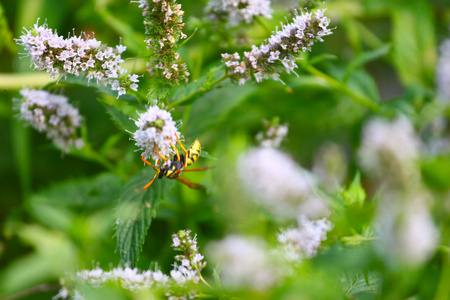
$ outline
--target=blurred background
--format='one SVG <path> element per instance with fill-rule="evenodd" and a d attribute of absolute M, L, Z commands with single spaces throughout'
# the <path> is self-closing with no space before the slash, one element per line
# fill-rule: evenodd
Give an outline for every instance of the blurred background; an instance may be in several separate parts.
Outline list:
<path fill-rule="evenodd" d="M 121 186 L 130 177 L 144 168 L 129 136 L 115 125 L 99 101 L 95 90 L 79 85 L 58 84 L 53 89 L 69 97 L 85 118 L 92 147 L 100 151 L 111 136 L 115 136 L 114 146 L 104 153 L 116 167 L 114 174 L 97 161 L 62 153 L 41 134 L 19 121 L 12 102 L 22 87 L 43 87 L 51 81 L 45 73 L 31 70 L 29 60 L 14 40 L 39 20 L 39 24 L 45 22 L 64 36 L 85 32 L 110 45 L 117 45 L 120 41 L 129 48 L 122 56 L 142 58 L 126 60 L 126 68 L 135 73 L 144 74 L 145 65 L 142 61 L 146 54 L 141 13 L 137 3 L 113 0 L 86 1 L 22 0 L 12 1 L 2 0 L 0 10 L 0 296 L 17 295 L 17 299 L 47 299 L 57 293 L 59 278 L 66 273 L 99 265 L 106 269 L 120 262 L 113 230 L 114 218 L 112 213 Z M 208 240 L 218 239 L 226 233 L 235 231 L 263 235 L 276 231 L 268 214 L 246 214 L 257 209 L 242 199 L 234 172 L 236 161 L 242 151 L 256 144 L 255 135 L 263 129 L 263 121 L 278 117 L 281 124 L 289 124 L 289 133 L 281 148 L 303 167 L 311 170 L 323 161 L 331 142 L 337 150 L 328 155 L 337 155 L 339 175 L 344 186 L 350 183 L 357 171 L 356 152 L 359 146 L 362 126 L 372 113 L 352 99 L 350 92 L 334 87 L 299 67 L 298 76 L 281 75 L 286 85 L 272 81 L 239 87 L 226 87 L 206 93 L 192 104 L 176 109 L 173 113 L 174 119 L 184 118 L 181 130 L 188 144 L 198 137 L 204 149 L 217 160 L 203 159 L 198 165 L 216 165 L 215 169 L 202 174 L 188 174 L 189 179 L 207 186 L 211 192 L 204 194 L 190 190 L 178 183 L 158 210 L 147 236 L 137 267 L 145 269 L 155 260 L 167 273 L 173 260 L 170 235 L 180 229 L 188 228 L 197 233 L 201 250 Z M 317 59 L 316 67 L 333 78 L 345 81 L 345 86 L 351 91 L 383 103 L 394 110 L 410 116 L 419 130 L 426 128 L 427 121 L 443 113 L 431 110 L 428 115 L 423 110 L 436 99 L 435 73 L 441 41 L 450 38 L 450 4 L 448 0 L 365 0 L 337 0 L 324 2 L 334 33 L 314 46 L 312 52 L 305 55 L 306 60 Z M 273 17 L 241 28 L 242 43 L 225 43 L 218 34 L 214 43 L 207 39 L 212 29 L 205 23 L 203 10 L 207 1 L 180 1 L 185 12 L 185 34 L 194 36 L 179 50 L 191 73 L 191 81 L 201 77 L 208 68 L 218 64 L 222 53 L 242 52 L 265 39 L 288 14 L 286 9 L 298 5 L 296 1 L 272 1 L 274 10 Z M 442 154 L 424 162 L 423 170 L 427 187 L 441 194 L 447 193 L 450 186 L 450 155 Z M 367 181 L 363 173 L 362 183 L 370 197 L 378 188 Z M 46 292 L 32 294 L 20 293 L 38 285 Z M 60 206 L 57 199 L 67 199 Z M 352 267 L 363 260 L 349 263 Z"/>

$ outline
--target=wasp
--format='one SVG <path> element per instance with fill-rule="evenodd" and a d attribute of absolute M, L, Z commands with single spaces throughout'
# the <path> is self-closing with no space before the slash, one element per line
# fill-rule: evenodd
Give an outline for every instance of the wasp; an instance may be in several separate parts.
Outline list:
<path fill-rule="evenodd" d="M 191 165 L 196 162 L 200 155 L 201 151 L 201 145 L 198 139 L 193 142 L 187 150 L 176 135 L 176 137 L 180 145 L 183 150 L 184 154 L 180 154 L 178 150 L 172 143 L 169 138 L 168 138 L 172 147 L 174 148 L 176 154 L 173 160 L 168 159 L 160 154 L 155 145 L 154 144 L 154 149 L 160 158 L 164 161 L 161 165 L 157 165 L 153 166 L 150 162 L 145 159 L 145 155 L 141 157 L 142 161 L 150 166 L 154 169 L 155 173 L 153 178 L 143 189 L 144 191 L 153 183 L 156 178 L 161 179 L 164 177 L 171 179 L 175 179 L 185 184 L 189 187 L 193 189 L 201 189 L 205 188 L 202 185 L 194 183 L 182 177 L 179 177 L 182 172 L 193 171 L 201 171 L 211 169 L 207 167 L 205 168 L 185 169 L 186 167 Z"/>

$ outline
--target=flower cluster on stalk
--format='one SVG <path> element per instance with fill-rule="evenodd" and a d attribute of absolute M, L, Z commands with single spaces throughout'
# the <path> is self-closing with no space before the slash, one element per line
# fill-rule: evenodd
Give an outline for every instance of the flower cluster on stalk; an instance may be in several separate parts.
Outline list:
<path fill-rule="evenodd" d="M 97 80 L 97 84 L 104 85 L 110 85 L 112 90 L 118 91 L 118 96 L 126 94 L 126 88 L 137 91 L 138 76 L 127 74 L 127 70 L 123 68 L 119 65 L 125 61 L 120 56 L 126 49 L 124 45 L 119 45 L 114 48 L 103 44 L 99 41 L 84 34 L 67 38 L 58 35 L 57 32 L 49 28 L 47 24 L 38 25 L 39 20 L 30 30 L 25 30 L 24 34 L 16 42 L 24 46 L 34 68 L 38 70 L 45 70 L 54 79 L 71 74 L 76 76 L 85 75 L 89 81 L 93 79 Z"/>
<path fill-rule="evenodd" d="M 57 147 L 66 152 L 73 146 L 79 149 L 83 147 L 83 140 L 79 137 L 78 132 L 81 125 L 82 118 L 77 108 L 73 107 L 65 96 L 53 94 L 43 90 L 23 89 L 20 92 L 24 100 L 20 104 L 20 112 L 19 117 L 24 120 L 34 128 L 41 132 L 45 132 L 48 138 L 52 140 Z"/>
<path fill-rule="evenodd" d="M 279 80 L 280 73 L 284 70 L 289 74 L 297 67 L 295 60 L 300 52 L 310 51 L 310 50 L 315 41 L 323 41 L 322 37 L 332 34 L 332 31 L 328 28 L 329 22 L 328 18 L 324 16 L 325 9 L 316 11 L 315 13 L 305 12 L 294 17 L 291 23 L 283 24 L 281 30 L 276 30 L 271 37 L 258 47 L 253 44 L 251 52 L 244 52 L 244 56 L 242 60 L 238 53 L 230 54 L 222 54 L 223 61 L 227 68 L 227 73 L 231 80 L 243 84 L 251 79 L 261 82 L 262 80 L 270 78 Z"/>
<path fill-rule="evenodd" d="M 85 298 L 79 288 L 86 286 L 99 287 L 114 284 L 122 288 L 133 292 L 149 290 L 160 293 L 168 297 L 169 300 L 182 299 L 191 299 L 196 293 L 195 286 L 199 281 L 200 273 L 207 263 L 203 261 L 203 255 L 199 254 L 196 238 L 192 238 L 189 230 L 182 230 L 173 235 L 173 248 L 177 251 L 182 251 L 184 255 L 179 255 L 175 256 L 176 263 L 169 276 L 160 271 L 140 270 L 138 268 L 122 267 L 115 268 L 109 271 L 106 271 L 99 267 L 89 270 L 83 270 L 79 271 L 75 274 L 62 279 L 62 288 L 59 292 L 53 299 L 75 299 L 80 300 Z M 178 261 L 182 265 L 177 265 Z"/>
<path fill-rule="evenodd" d="M 271 4 L 269 0 L 213 0 L 208 3 L 206 10 L 212 20 L 213 19 L 225 20 L 232 26 L 239 26 L 243 22 L 248 24 L 252 22 L 254 18 L 258 16 L 262 16 L 267 18 L 271 18 L 272 10 L 270 6 Z"/>
<path fill-rule="evenodd" d="M 173 121 L 171 113 L 157 106 L 150 106 L 146 112 L 139 114 L 139 119 L 134 122 L 138 128 L 133 134 L 133 138 L 140 150 L 145 151 L 141 154 L 147 158 L 153 158 L 155 161 L 160 159 L 158 152 L 163 156 L 167 157 L 174 152 L 172 145 L 176 146 L 177 140 L 177 136 L 180 137 L 180 133 L 177 128 L 175 121 Z"/>
<path fill-rule="evenodd" d="M 156 73 L 163 79 L 165 84 L 178 84 L 183 81 L 188 81 L 189 74 L 186 64 L 182 62 L 180 56 L 176 51 L 179 46 L 177 43 L 188 36 L 181 31 L 184 26 L 183 19 L 184 12 L 181 8 L 181 4 L 178 4 L 176 0 L 141 0 L 132 2 L 138 2 L 144 17 L 144 21 L 146 38 L 145 42 L 148 49 L 153 51 L 151 56 L 152 60 L 149 66 L 150 73 Z"/>
<path fill-rule="evenodd" d="M 174 250 L 183 252 L 183 254 L 177 255 L 176 254 L 175 259 L 179 264 L 175 263 L 174 268 L 170 273 L 172 278 L 180 284 L 183 284 L 188 281 L 192 281 L 198 283 L 200 279 L 201 272 L 206 265 L 206 262 L 203 261 L 204 256 L 199 253 L 196 239 L 195 235 L 193 239 L 190 235 L 192 231 L 188 230 L 181 230 L 177 233 L 172 235 L 173 242 L 172 246 Z"/>
<path fill-rule="evenodd" d="M 288 126 L 285 124 L 279 124 L 278 125 L 279 121 L 276 117 L 272 122 L 266 121 L 268 120 L 263 120 L 264 127 L 264 131 L 260 132 L 255 136 L 256 140 L 260 145 L 262 147 L 280 148 L 279 147 L 281 143 L 287 135 L 289 130 Z"/>

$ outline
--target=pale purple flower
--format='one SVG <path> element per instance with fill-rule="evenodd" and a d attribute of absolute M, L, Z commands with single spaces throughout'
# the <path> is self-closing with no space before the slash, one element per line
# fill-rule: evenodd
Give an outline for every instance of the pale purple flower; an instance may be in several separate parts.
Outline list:
<path fill-rule="evenodd" d="M 239 55 L 222 54 L 222 60 L 227 67 L 227 73 L 232 80 L 242 84 L 251 79 L 255 79 L 258 83 L 263 79 L 271 78 L 275 80 L 279 80 L 279 73 L 284 70 L 288 73 L 293 72 L 296 67 L 295 60 L 299 55 L 300 52 L 310 51 L 310 50 L 315 41 L 323 41 L 322 37 L 333 33 L 328 27 L 329 23 L 328 18 L 324 16 L 325 9 L 312 13 L 304 12 L 293 19 L 291 23 L 281 25 L 281 30 L 277 30 L 262 44 L 258 47 L 252 45 L 252 51 L 244 53 L 244 58 L 241 62 Z"/>
<path fill-rule="evenodd" d="M 123 62 L 120 55 L 127 47 L 120 45 L 114 49 L 105 45 L 95 39 L 85 35 L 75 36 L 65 39 L 57 34 L 56 30 L 49 29 L 47 24 L 38 25 L 39 20 L 30 30 L 26 30 L 20 38 L 15 41 L 24 46 L 28 56 L 30 57 L 32 66 L 38 70 L 45 70 L 54 79 L 71 74 L 77 76 L 84 74 L 89 80 L 96 79 L 98 84 L 103 85 L 111 85 L 112 89 L 118 91 L 118 96 L 126 93 L 126 89 L 133 85 L 132 89 L 137 90 L 137 75 L 129 75 L 119 64 Z M 118 78 L 117 85 L 113 79 L 112 78 Z M 134 81 L 129 80 L 133 77 Z"/>
<path fill-rule="evenodd" d="M 61 95 L 52 94 L 46 91 L 30 89 L 22 89 L 20 92 L 24 100 L 20 103 L 20 113 L 19 117 L 24 120 L 34 128 L 41 132 L 45 132 L 48 138 L 52 140 L 56 146 L 66 153 L 71 146 L 79 149 L 83 147 L 83 140 L 79 137 L 78 132 L 81 125 L 82 118 L 77 108 L 73 107 L 65 96 Z"/>

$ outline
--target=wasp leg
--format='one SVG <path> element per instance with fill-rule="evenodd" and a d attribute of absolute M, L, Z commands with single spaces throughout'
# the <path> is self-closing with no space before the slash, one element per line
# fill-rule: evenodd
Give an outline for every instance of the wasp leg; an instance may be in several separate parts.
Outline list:
<path fill-rule="evenodd" d="M 180 156 L 178 150 L 173 144 L 169 137 L 167 137 L 168 140 L 170 144 L 173 148 L 175 150 L 178 161 L 182 161 L 180 159 Z"/>
<path fill-rule="evenodd" d="M 177 134 L 175 134 L 176 138 L 179 143 L 185 154 L 185 157 L 184 168 L 187 166 L 187 162 L 188 152 L 187 150 L 182 143 L 179 138 Z"/>
<path fill-rule="evenodd" d="M 192 189 L 206 189 L 202 185 L 194 183 L 182 177 L 177 177 L 175 179 L 191 188 Z"/>
<path fill-rule="evenodd" d="M 146 185 L 143 187 L 144 192 L 154 181 L 156 177 L 156 174 L 151 181 Z"/>
<path fill-rule="evenodd" d="M 150 162 L 145 159 L 145 156 L 141 156 L 142 161 L 150 166 L 154 168 L 154 167 Z"/>
<path fill-rule="evenodd" d="M 167 158 L 161 155 L 157 149 L 155 143 L 154 145 L 154 149 L 159 157 L 164 160 L 165 163 L 167 160 Z"/>

